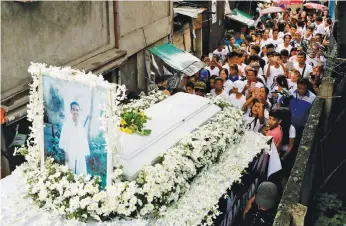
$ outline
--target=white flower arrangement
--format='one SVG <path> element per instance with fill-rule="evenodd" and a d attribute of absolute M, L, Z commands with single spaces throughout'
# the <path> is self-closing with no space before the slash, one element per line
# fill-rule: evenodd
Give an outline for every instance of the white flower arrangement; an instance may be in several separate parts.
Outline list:
<path fill-rule="evenodd" d="M 155 219 L 162 217 L 154 224 L 163 225 L 181 225 L 175 224 L 178 220 L 190 224 L 198 224 L 206 217 L 205 224 L 211 224 L 212 218 L 218 215 L 217 200 L 231 184 L 229 180 L 234 181 L 240 178 L 240 173 L 260 150 L 265 147 L 266 139 L 257 137 L 255 142 L 251 141 L 238 145 L 240 141 L 244 142 L 246 136 L 256 136 L 245 131 L 241 111 L 232 108 L 223 101 L 219 100 L 214 101 L 223 109 L 206 124 L 198 128 L 175 145 L 161 156 L 161 161 L 154 165 L 146 166 L 139 172 L 139 178 L 135 181 L 127 181 L 123 179 L 121 168 L 116 168 L 112 173 L 112 183 L 107 183 L 106 190 L 100 190 L 100 177 L 88 178 L 81 175 L 74 175 L 67 167 L 54 163 L 53 159 L 47 158 L 40 169 L 39 164 L 43 162 L 40 156 L 40 138 L 43 134 L 43 105 L 42 100 L 37 92 L 39 86 L 40 74 L 46 66 L 41 64 L 32 64 L 29 69 L 33 77 L 28 114 L 28 119 L 33 122 L 28 149 L 22 147 L 16 151 L 26 156 L 27 162 L 21 167 L 28 185 L 28 195 L 37 205 L 46 210 L 69 219 L 76 219 L 82 221 L 93 219 L 100 221 L 110 220 L 115 217 Z M 116 132 L 111 132 L 108 128 L 118 128 L 120 112 L 125 109 L 138 109 L 142 111 L 168 97 L 162 92 L 157 90 L 153 91 L 147 96 L 141 93 L 141 98 L 118 108 L 120 102 L 124 99 L 123 95 L 125 88 L 119 85 L 115 89 L 116 93 L 111 99 L 114 107 L 105 109 L 107 113 L 103 119 L 102 124 L 106 129 L 107 152 L 113 152 L 116 148 Z M 205 193 L 205 205 L 199 207 L 193 199 L 193 191 L 198 193 L 202 190 L 210 190 L 210 194 Z M 87 76 L 81 80 L 90 85 L 104 82 L 101 78 L 94 76 Z M 66 78 L 71 75 L 72 71 L 74 76 L 80 76 L 82 72 L 66 69 L 58 69 L 63 71 L 61 78 Z M 219 185 L 212 180 L 225 181 Z M 58 70 L 54 67 L 50 67 L 51 71 Z M 207 215 L 209 211 L 213 211 L 211 215 Z M 222 166 L 227 170 L 223 173 Z"/>

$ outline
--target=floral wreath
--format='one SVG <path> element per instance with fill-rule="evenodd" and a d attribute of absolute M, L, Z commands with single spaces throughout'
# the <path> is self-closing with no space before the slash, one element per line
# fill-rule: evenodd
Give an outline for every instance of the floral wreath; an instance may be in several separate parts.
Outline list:
<path fill-rule="evenodd" d="M 183 196 L 191 187 L 198 186 L 192 182 L 206 179 L 209 168 L 219 161 L 221 155 L 232 157 L 233 151 L 239 156 L 244 155 L 244 160 L 235 159 L 234 166 L 230 166 L 226 163 L 223 167 L 234 171 L 232 181 L 239 179 L 242 170 L 262 148 L 268 150 L 267 140 L 257 136 L 254 141 L 248 142 L 256 151 L 245 153 L 239 142 L 244 142 L 244 133 L 254 137 L 252 133 L 246 132 L 242 118 L 242 112 L 231 107 L 221 100 L 217 99 L 215 103 L 222 107 L 222 111 L 217 114 L 206 123 L 184 138 L 161 156 L 161 160 L 156 164 L 143 167 L 140 171 L 136 181 L 125 181 L 120 164 L 112 171 L 112 183 L 108 184 L 105 190 L 100 190 L 100 178 L 96 176 L 92 178 L 74 174 L 65 166 L 55 163 L 52 158 L 47 158 L 43 164 L 40 155 L 39 137 L 43 127 L 43 104 L 38 91 L 40 74 L 47 66 L 43 64 L 32 64 L 29 69 L 33 79 L 30 94 L 30 102 L 28 106 L 28 120 L 32 122 L 32 130 L 29 136 L 28 148 L 23 147 L 16 150 L 16 152 L 24 155 L 27 161 L 21 167 L 28 185 L 27 197 L 31 198 L 39 207 L 69 219 L 76 219 L 80 221 L 94 220 L 105 221 L 117 218 L 133 218 L 158 219 L 156 223 L 160 225 L 180 220 L 188 224 L 198 224 L 203 221 L 207 225 L 211 225 L 213 218 L 220 214 L 217 205 L 218 199 L 222 194 L 220 190 L 211 189 L 214 198 L 206 201 L 207 208 L 202 206 L 199 209 L 193 196 L 189 195 Z M 103 125 L 109 124 L 119 129 L 119 115 L 127 109 L 136 109 L 143 110 L 168 97 L 161 91 L 155 90 L 146 95 L 142 93 L 140 100 L 133 100 L 129 104 L 117 107 L 124 98 L 123 94 L 126 89 L 122 86 L 117 86 L 116 94 L 112 99 L 116 109 L 107 110 L 105 116 L 102 120 Z M 71 75 L 71 70 L 74 76 L 84 76 L 85 83 L 105 83 L 101 77 L 96 76 L 67 68 L 63 68 L 65 78 Z M 116 144 L 114 139 L 116 132 L 109 131 L 106 137 L 107 151 L 115 151 Z M 185 202 L 190 197 L 191 208 L 190 212 L 186 209 L 177 209 L 177 201 L 181 199 Z M 170 217 L 180 215 L 189 217 L 169 219 Z M 225 192 L 228 185 L 220 184 Z M 54 71 L 61 69 L 53 67 Z M 228 150 L 232 146 L 232 151 Z"/>

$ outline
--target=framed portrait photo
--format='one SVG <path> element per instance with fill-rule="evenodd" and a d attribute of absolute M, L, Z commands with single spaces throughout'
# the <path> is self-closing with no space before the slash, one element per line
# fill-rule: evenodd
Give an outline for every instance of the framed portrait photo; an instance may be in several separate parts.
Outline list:
<path fill-rule="evenodd" d="M 113 167 L 112 154 L 114 150 L 114 145 L 110 145 L 107 136 L 114 137 L 114 134 L 108 134 L 113 131 L 117 131 L 117 128 L 107 122 L 111 116 L 116 117 L 116 109 L 115 96 L 120 94 L 116 92 L 118 85 L 109 83 L 98 76 L 92 74 L 70 69 L 54 67 L 45 67 L 40 72 L 40 82 L 38 87 L 40 98 L 42 98 L 41 104 L 43 104 L 43 135 L 40 141 L 41 145 L 41 161 L 43 162 L 49 157 L 53 158 L 56 163 L 67 166 L 75 175 L 94 176 L 99 176 L 101 179 L 101 187 L 104 188 L 111 182 L 111 174 Z"/>

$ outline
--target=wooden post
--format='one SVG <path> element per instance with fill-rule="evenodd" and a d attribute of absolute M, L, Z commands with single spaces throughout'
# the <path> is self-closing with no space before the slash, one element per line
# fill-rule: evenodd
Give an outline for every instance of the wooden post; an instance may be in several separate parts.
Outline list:
<path fill-rule="evenodd" d="M 324 77 L 322 80 L 320 96 L 325 99 L 324 110 L 325 115 L 324 130 L 327 131 L 328 131 L 328 126 L 329 118 L 331 110 L 333 98 L 331 98 L 333 95 L 333 78 L 331 77 Z"/>

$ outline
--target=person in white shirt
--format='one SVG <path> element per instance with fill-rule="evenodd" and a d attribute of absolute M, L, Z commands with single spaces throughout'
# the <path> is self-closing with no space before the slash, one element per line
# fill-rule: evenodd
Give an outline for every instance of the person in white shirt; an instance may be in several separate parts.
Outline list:
<path fill-rule="evenodd" d="M 80 110 L 80 105 L 76 102 L 72 102 L 70 105 L 70 114 L 72 115 L 67 116 L 65 121 L 62 126 L 59 144 L 59 148 L 64 150 L 65 154 L 65 164 L 72 170 L 74 174 L 82 174 L 87 175 L 87 168 L 86 161 L 85 157 L 90 154 L 89 144 L 88 139 L 87 133 L 87 129 L 83 127 L 83 122 L 80 118 L 79 114 Z"/>
<path fill-rule="evenodd" d="M 205 69 L 209 70 L 211 77 L 212 75 L 216 75 L 218 76 L 220 72 L 220 68 L 221 69 L 223 68 L 217 63 L 218 61 L 219 60 L 217 55 L 214 55 L 211 62 L 210 61 L 210 66 L 205 67 Z"/>
<path fill-rule="evenodd" d="M 239 53 L 238 54 L 238 71 L 239 69 L 238 73 L 240 76 L 245 77 L 245 67 L 248 66 L 244 63 L 245 59 L 245 54 L 241 52 Z"/>
<path fill-rule="evenodd" d="M 244 81 L 238 80 L 234 82 L 233 87 L 233 88 L 231 95 L 230 93 L 229 100 L 233 107 L 238 108 L 236 109 L 241 109 L 246 101 L 246 97 L 242 94 L 242 92 L 246 84 Z"/>
<path fill-rule="evenodd" d="M 303 78 L 308 78 L 308 76 L 312 71 L 313 73 L 313 67 L 308 64 L 306 64 L 306 54 L 303 52 L 299 52 L 297 56 L 297 63 L 294 64 L 294 68 L 299 71 Z"/>
<path fill-rule="evenodd" d="M 224 87 L 224 83 L 222 79 L 218 77 L 215 80 L 214 86 L 215 88 L 210 91 L 212 92 L 210 92 L 213 97 L 218 97 L 216 96 L 220 97 L 229 102 L 229 94 L 225 91 L 223 87 Z"/>
<path fill-rule="evenodd" d="M 273 40 L 269 38 L 269 31 L 267 30 L 265 30 L 263 34 L 263 37 L 260 44 L 261 47 L 265 46 L 270 43 L 272 43 Z"/>
<path fill-rule="evenodd" d="M 324 22 L 324 27 L 326 36 L 329 37 L 330 37 L 330 36 L 332 21 L 330 18 L 327 18 Z"/>
<path fill-rule="evenodd" d="M 287 79 L 289 92 L 292 94 L 293 94 L 293 90 L 294 92 L 297 88 L 297 82 L 300 78 L 301 76 L 299 71 L 295 69 L 291 71 L 290 71 L 289 75 L 289 79 Z"/>
<path fill-rule="evenodd" d="M 312 37 L 313 29 L 314 28 L 308 27 L 305 32 L 305 33 L 302 38 L 304 40 L 310 41 Z"/>
<path fill-rule="evenodd" d="M 225 46 L 223 42 L 221 41 L 219 41 L 218 46 L 216 50 L 214 50 L 213 54 L 219 56 L 219 57 L 222 61 L 223 62 L 225 61 L 228 51 L 224 48 Z"/>
<path fill-rule="evenodd" d="M 279 75 L 286 75 L 287 77 L 288 73 L 287 69 L 284 65 L 280 58 L 280 54 L 276 53 L 274 53 L 274 57 L 272 58 L 270 58 L 267 69 L 265 72 L 265 74 L 267 78 L 266 85 L 270 91 L 273 87 L 272 86 L 274 83 L 274 79 Z"/>
<path fill-rule="evenodd" d="M 292 37 L 290 34 L 285 34 L 284 38 L 284 42 L 281 44 L 279 44 L 275 50 L 277 52 L 281 52 L 282 49 L 285 49 L 289 51 L 289 53 L 292 47 L 290 44 Z"/>
<path fill-rule="evenodd" d="M 319 34 L 320 34 L 324 35 L 325 33 L 325 26 L 324 26 L 322 17 L 317 17 L 315 22 L 315 26 L 314 35 Z"/>
<path fill-rule="evenodd" d="M 230 79 L 229 81 L 229 72 L 226 68 L 222 68 L 220 72 L 219 77 L 223 80 L 223 84 L 224 90 L 229 96 L 229 92 L 233 89 L 233 83 Z M 214 81 L 214 85 L 215 87 L 215 83 Z"/>
<path fill-rule="evenodd" d="M 268 120 L 269 116 L 269 112 L 265 113 L 265 109 L 264 104 L 262 104 L 256 97 L 255 99 L 255 94 L 253 91 L 253 95 L 244 103 L 242 110 L 247 112 L 244 115 L 245 124 L 246 124 L 245 128 L 252 131 L 257 132 L 259 132 L 264 125 L 265 125 L 267 120 Z M 268 115 L 266 118 L 264 115 Z"/>
<path fill-rule="evenodd" d="M 275 28 L 273 30 L 273 36 L 272 43 L 275 47 L 276 49 L 276 47 L 284 42 L 282 38 L 279 37 L 279 30 Z"/>

